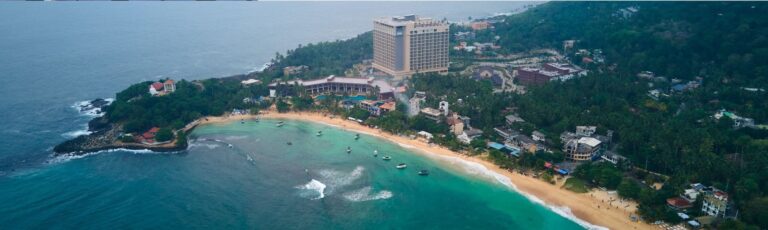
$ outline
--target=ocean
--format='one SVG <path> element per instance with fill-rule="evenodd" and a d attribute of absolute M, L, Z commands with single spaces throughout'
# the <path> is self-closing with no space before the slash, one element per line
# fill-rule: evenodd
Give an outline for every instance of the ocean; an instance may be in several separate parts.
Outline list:
<path fill-rule="evenodd" d="M 52 157 L 51 150 L 56 143 L 85 133 L 86 122 L 95 115 L 76 110 L 79 104 L 95 98 L 108 98 L 133 83 L 162 78 L 202 79 L 249 72 L 260 67 L 276 54 L 306 43 L 348 38 L 371 29 L 373 17 L 408 14 L 412 13 L 455 21 L 513 11 L 531 3 L 515 2 L 238 2 L 206 3 L 176 2 L 71 3 L 56 2 L 2 2 L 0 8 L 0 107 L 0 210 L 1 229 L 64 228 L 100 229 L 109 228 L 230 228 L 283 229 L 435 228 L 498 229 L 580 229 L 579 225 L 524 197 L 490 176 L 471 174 L 448 159 L 431 159 L 385 141 L 366 136 L 359 141 L 350 140 L 351 133 L 320 125 L 296 122 L 279 129 L 264 121 L 260 123 L 212 125 L 202 127 L 193 133 L 197 139 L 187 151 L 165 154 L 142 151 L 111 150 L 80 157 Z M 387 162 L 369 156 L 375 148 L 394 157 L 393 161 Z M 425 178 L 415 174 L 418 168 L 427 168 L 433 173 Z M 393 165 L 401 160 L 409 164 L 406 170 L 396 170 Z M 322 138 L 307 134 L 324 129 Z M 347 145 L 354 149 L 351 155 L 342 152 Z M 293 146 L 285 145 L 283 140 L 293 140 Z"/>

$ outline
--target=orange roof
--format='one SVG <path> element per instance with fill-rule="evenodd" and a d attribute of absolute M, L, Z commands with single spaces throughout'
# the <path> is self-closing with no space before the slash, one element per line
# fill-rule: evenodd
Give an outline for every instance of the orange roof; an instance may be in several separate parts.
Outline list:
<path fill-rule="evenodd" d="M 174 81 L 171 79 L 169 79 L 165 81 L 164 84 L 174 84 Z"/>
<path fill-rule="evenodd" d="M 668 198 L 667 200 L 667 204 L 676 208 L 688 208 L 692 207 L 692 204 L 688 201 L 682 198 L 678 197 L 673 197 L 675 198 Z"/>
<path fill-rule="evenodd" d="M 154 83 L 150 86 L 156 90 L 159 90 L 163 88 L 164 84 L 163 86 L 163 83 L 157 82 Z"/>
<path fill-rule="evenodd" d="M 154 127 L 149 130 L 146 132 L 152 133 L 156 133 L 161 129 L 158 127 Z"/>
<path fill-rule="evenodd" d="M 380 106 L 381 109 L 392 110 L 394 110 L 396 105 L 395 102 L 391 101 L 389 102 L 387 102 Z"/>

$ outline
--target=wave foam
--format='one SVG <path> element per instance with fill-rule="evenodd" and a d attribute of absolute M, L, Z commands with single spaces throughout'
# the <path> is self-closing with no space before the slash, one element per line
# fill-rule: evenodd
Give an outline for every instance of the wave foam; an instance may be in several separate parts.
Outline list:
<path fill-rule="evenodd" d="M 355 181 L 361 177 L 365 169 L 363 166 L 357 166 L 355 169 L 348 173 L 342 171 L 332 170 L 320 170 L 319 174 L 323 180 L 328 182 L 330 186 L 329 190 L 340 188 L 351 184 Z"/>
<path fill-rule="evenodd" d="M 466 172 L 472 174 L 494 179 L 496 181 L 512 189 L 516 192 L 522 195 L 532 202 L 539 204 L 545 207 L 559 215 L 564 217 L 578 224 L 579 225 L 588 229 L 601 230 L 608 230 L 608 228 L 601 226 L 592 224 L 575 216 L 569 208 L 564 206 L 555 206 L 549 205 L 539 198 L 530 194 L 521 191 L 512 183 L 511 179 L 490 169 L 479 163 L 465 160 L 457 157 L 450 156 L 436 155 L 448 160 L 452 163 L 458 164 L 463 167 Z M 437 154 L 429 154 L 433 156 Z"/>
<path fill-rule="evenodd" d="M 295 188 L 300 189 L 312 192 L 316 194 L 303 194 L 303 196 L 307 196 L 316 195 L 310 199 L 314 200 L 321 199 L 325 197 L 325 195 L 324 191 L 327 186 L 318 180 L 312 179 L 311 181 L 306 184 L 298 186 Z"/>
<path fill-rule="evenodd" d="M 343 197 L 350 201 L 357 202 L 369 201 L 373 200 L 388 199 L 394 195 L 391 191 L 385 190 L 380 191 L 374 194 L 371 194 L 372 189 L 371 185 L 363 188 L 343 194 Z"/>
<path fill-rule="evenodd" d="M 81 115 L 85 116 L 94 117 L 98 117 L 104 115 L 104 111 L 97 107 L 92 104 L 91 105 L 92 100 L 87 100 L 85 101 L 81 101 L 74 103 L 71 107 L 77 110 Z M 107 98 L 103 100 L 106 101 L 106 105 L 110 105 L 116 99 L 112 98 Z"/>
<path fill-rule="evenodd" d="M 192 148 L 207 147 L 209 149 L 215 149 L 219 147 L 221 145 L 214 144 L 210 144 L 196 143 L 192 143 L 188 145 L 191 150 Z"/>
<path fill-rule="evenodd" d="M 84 129 L 72 131 L 61 134 L 61 136 L 68 138 L 73 138 L 84 135 L 88 135 L 92 133 L 91 130 L 90 132 L 86 126 Z"/>
<path fill-rule="evenodd" d="M 93 152 L 82 154 L 71 154 L 73 153 L 59 155 L 52 158 L 46 161 L 46 164 L 55 164 L 67 162 L 73 160 L 84 158 L 90 156 L 97 155 L 103 153 L 108 153 L 121 151 L 124 152 L 129 152 L 135 154 L 170 154 L 176 152 L 155 152 L 148 149 L 132 150 L 134 149 L 117 148 L 119 149 L 112 149 L 104 150 Z"/>

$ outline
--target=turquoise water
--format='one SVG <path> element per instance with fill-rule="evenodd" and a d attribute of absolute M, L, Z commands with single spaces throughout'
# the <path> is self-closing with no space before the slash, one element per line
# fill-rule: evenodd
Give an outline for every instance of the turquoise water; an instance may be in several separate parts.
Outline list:
<path fill-rule="evenodd" d="M 190 135 L 195 139 L 187 152 L 171 154 L 118 151 L 102 153 L 79 159 L 61 159 L 42 169 L 0 180 L 0 225 L 20 229 L 49 227 L 98 229 L 109 228 L 227 228 L 288 229 L 582 229 L 579 225 L 529 200 L 487 176 L 466 173 L 461 163 L 445 159 L 432 159 L 420 154 L 416 154 L 393 143 L 366 135 L 355 141 L 354 133 L 319 124 L 289 121 L 282 127 L 276 127 L 274 120 L 263 120 L 201 126 Z M 318 189 L 310 189 L 312 184 L 324 184 L 322 199 Z M 429 169 L 430 176 L 417 176 L 419 169 Z M 405 169 L 396 169 L 395 165 L 402 162 L 409 166 Z M 392 161 L 381 160 L 383 155 L 392 156 Z M 79 192 L 67 192 L 72 187 L 79 188 Z M 378 150 L 380 157 L 373 157 L 373 150 Z M 35 186 L 29 188 L 29 181 L 36 181 Z M 349 154 L 345 151 L 348 146 L 353 150 Z M 316 136 L 317 131 L 322 131 L 322 136 Z"/>

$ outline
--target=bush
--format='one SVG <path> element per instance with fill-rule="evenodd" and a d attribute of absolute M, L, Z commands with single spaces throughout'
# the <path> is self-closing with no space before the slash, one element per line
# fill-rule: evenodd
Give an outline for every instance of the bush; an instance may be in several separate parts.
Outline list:
<path fill-rule="evenodd" d="M 173 133 L 170 129 L 166 128 L 161 128 L 157 133 L 155 137 L 156 141 L 160 142 L 169 141 L 173 138 Z"/>

